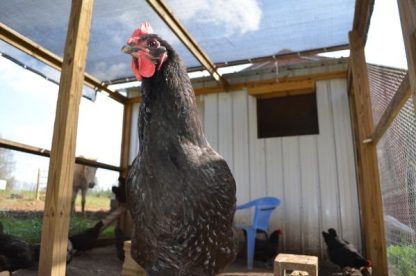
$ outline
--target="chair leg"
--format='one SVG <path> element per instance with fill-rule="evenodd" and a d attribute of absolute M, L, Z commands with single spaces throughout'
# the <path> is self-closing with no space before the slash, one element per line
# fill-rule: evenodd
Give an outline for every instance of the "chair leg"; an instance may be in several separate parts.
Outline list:
<path fill-rule="evenodd" d="M 254 229 L 246 229 L 247 239 L 247 265 L 248 269 L 253 269 L 253 263 L 255 246 L 256 230 Z"/>

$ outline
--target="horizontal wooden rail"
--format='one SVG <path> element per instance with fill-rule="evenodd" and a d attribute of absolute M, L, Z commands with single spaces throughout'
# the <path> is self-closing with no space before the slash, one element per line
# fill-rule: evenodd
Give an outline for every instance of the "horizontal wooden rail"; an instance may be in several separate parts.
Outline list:
<path fill-rule="evenodd" d="M 61 57 L 51 52 L 24 36 L 0 22 L 0 39 L 6 42 L 14 47 L 35 58 L 41 61 L 55 69 L 61 71 L 63 61 Z M 126 102 L 127 98 L 120 94 L 115 92 L 110 89 L 101 81 L 86 72 L 84 75 L 84 80 L 85 84 L 94 89 L 101 90 L 108 93 L 109 97 L 121 103 Z"/>
<path fill-rule="evenodd" d="M 386 109 L 382 115 L 373 132 L 368 139 L 364 140 L 367 142 L 374 142 L 376 145 L 399 113 L 401 109 L 407 101 L 411 94 L 409 76 L 408 72 L 405 77 L 402 81 L 397 91 L 390 102 Z"/>
<path fill-rule="evenodd" d="M 6 139 L 0 138 L 0 148 L 5 148 L 17 151 L 22 152 L 33 154 L 46 157 L 50 157 L 50 150 L 45 149 L 32 146 L 12 141 Z M 116 171 L 121 171 L 121 168 L 119 167 L 103 163 L 88 159 L 81 157 L 76 157 L 75 159 L 75 163 L 85 165 L 91 166 L 99 168 L 111 170 Z"/>
<path fill-rule="evenodd" d="M 347 71 L 340 71 L 319 73 L 302 76 L 286 77 L 270 80 L 252 81 L 230 84 L 228 87 L 228 92 L 234 91 L 238 91 L 243 89 L 247 89 L 250 95 L 258 97 L 268 97 L 267 94 L 274 96 L 278 96 L 278 94 L 284 95 L 289 91 L 294 91 L 297 89 L 306 93 L 312 91 L 315 81 L 342 78 L 347 78 Z M 225 92 L 221 86 L 208 86 L 210 87 L 194 88 L 195 95 L 200 95 Z M 128 102 L 134 103 L 138 103 L 141 101 L 140 97 L 130 98 Z"/>

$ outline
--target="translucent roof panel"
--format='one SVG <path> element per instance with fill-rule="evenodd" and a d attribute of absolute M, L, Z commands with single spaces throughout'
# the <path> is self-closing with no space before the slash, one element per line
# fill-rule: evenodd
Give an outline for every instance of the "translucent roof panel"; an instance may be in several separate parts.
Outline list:
<path fill-rule="evenodd" d="M 205 53 L 216 63 L 245 60 L 284 53 L 323 48 L 348 44 L 348 33 L 352 28 L 355 0 L 231 0 L 165 0 L 169 8 L 190 33 Z M 90 42 L 87 59 L 87 72 L 104 81 L 133 76 L 130 70 L 130 57 L 120 52 L 122 46 L 134 30 L 144 21 L 149 21 L 154 31 L 171 44 L 179 53 L 187 67 L 197 67 L 201 65 L 144 0 L 95 0 Z M 71 2 L 67 0 L 40 0 L 34 1 L 14 0 L 12 1 L 0 1 L 0 19 L 3 23 L 61 57 L 63 53 Z"/>
<path fill-rule="evenodd" d="M 86 71 L 101 80 L 110 80 L 125 77 L 132 76 L 129 56 L 121 52 L 121 48 L 136 28 L 144 21 L 149 21 L 155 31 L 171 44 L 181 56 L 188 68 L 201 65 L 145 1 L 121 0 L 117 1 L 107 0 L 96 0 L 94 6 L 94 11 L 87 60 L 87 66 Z M 1 22 L 49 50 L 58 55 L 63 56 L 67 27 L 70 11 L 70 5 L 71 1 L 63 0 L 50 1 L 46 0 L 29 1 L 25 0 L 0 1 L 0 14 Z"/>
<path fill-rule="evenodd" d="M 202 0 L 166 0 L 167 4 L 174 14 L 183 24 L 215 63 L 219 63 L 273 55 L 284 53 L 323 48 L 348 44 L 348 33 L 352 28 L 355 4 L 354 0 L 303 0 L 299 1 L 287 0 L 231 0 L 227 1 L 217 0 L 206 1 Z"/>

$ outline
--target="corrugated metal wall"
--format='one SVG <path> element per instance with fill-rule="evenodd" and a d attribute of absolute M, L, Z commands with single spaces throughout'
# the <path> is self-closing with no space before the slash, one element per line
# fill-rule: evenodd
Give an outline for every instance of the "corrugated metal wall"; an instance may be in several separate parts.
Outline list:
<path fill-rule="evenodd" d="M 321 231 L 333 227 L 346 239 L 359 246 L 361 238 L 360 234 L 358 200 L 356 185 L 355 164 L 346 84 L 346 80 L 339 79 L 327 81 L 318 81 L 316 89 L 320 134 L 290 137 L 257 139 L 256 98 L 247 95 L 246 91 L 205 95 L 199 98 L 201 118 L 207 138 L 211 145 L 220 152 L 227 161 L 236 179 L 238 205 L 262 196 L 274 196 L 282 199 L 282 205 L 274 212 L 270 230 L 281 228 L 284 232 L 282 244 L 284 251 L 320 255 L 326 248 L 321 237 Z M 235 219 L 240 223 L 249 220 L 249 213 L 237 214 Z"/>
<path fill-rule="evenodd" d="M 238 205 L 262 196 L 276 196 L 283 202 L 273 214 L 270 230 L 282 229 L 284 233 L 281 240 L 282 251 L 297 253 L 322 255 L 326 249 L 320 231 L 333 227 L 347 240 L 360 247 L 361 241 L 353 145 L 346 84 L 345 78 L 327 81 L 318 81 L 316 88 L 320 134 L 292 137 L 257 139 L 256 99 L 247 95 L 246 91 L 205 95 L 198 97 L 201 118 L 208 141 L 226 159 L 236 179 Z M 138 104 L 133 111 L 133 118 L 131 162 L 137 151 L 137 126 Z M 250 219 L 250 213 L 236 213 L 236 222 L 243 223 Z"/>

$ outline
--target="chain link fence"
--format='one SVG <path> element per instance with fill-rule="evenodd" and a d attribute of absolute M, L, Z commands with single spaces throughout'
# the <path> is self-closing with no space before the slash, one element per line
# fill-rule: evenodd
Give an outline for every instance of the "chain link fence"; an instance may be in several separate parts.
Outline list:
<path fill-rule="evenodd" d="M 410 97 L 400 112 L 377 145 L 377 151 L 379 166 L 384 213 L 385 229 L 389 267 L 389 275 L 395 275 L 412 276 L 416 275 L 416 122 L 414 105 Z M 385 110 L 407 72 L 403 70 L 373 65 L 368 65 L 373 115 L 375 126 Z"/>

